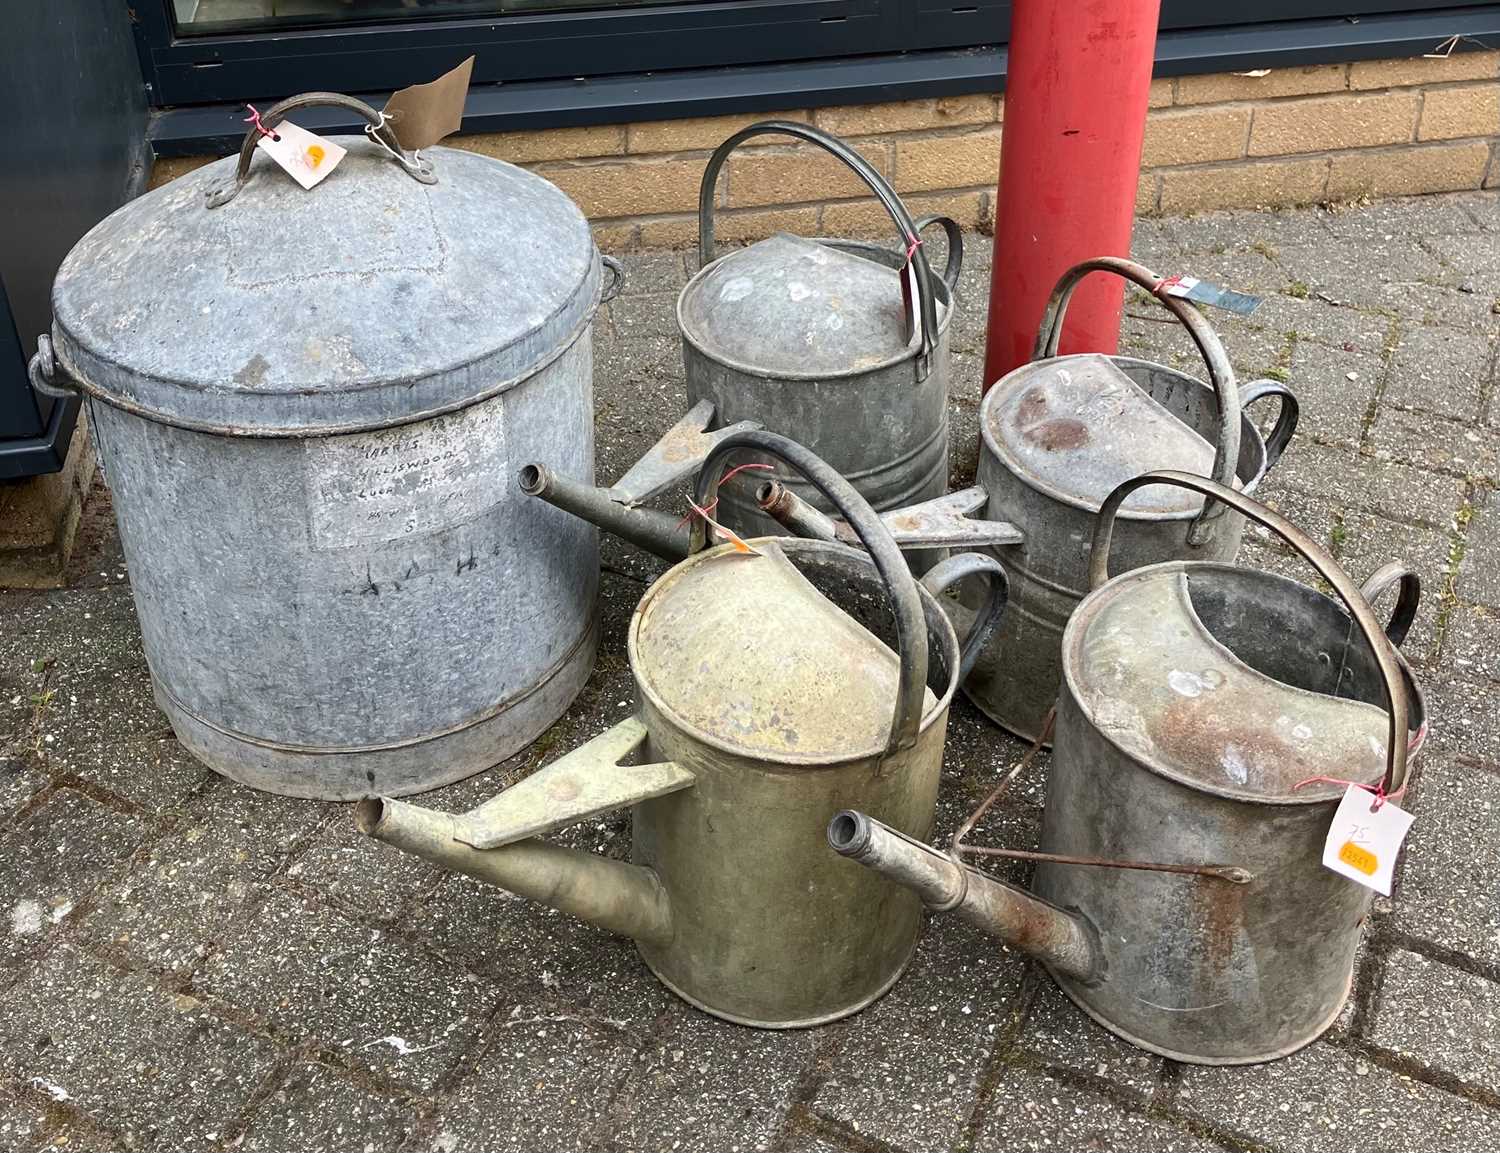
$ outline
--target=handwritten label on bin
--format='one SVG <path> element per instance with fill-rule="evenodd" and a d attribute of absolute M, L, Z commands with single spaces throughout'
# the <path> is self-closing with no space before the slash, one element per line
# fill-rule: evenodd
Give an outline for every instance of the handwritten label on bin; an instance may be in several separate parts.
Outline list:
<path fill-rule="evenodd" d="M 1350 784 L 1340 803 L 1326 839 L 1322 862 L 1328 868 L 1389 897 L 1393 869 L 1402 843 L 1415 817 L 1388 800 L 1376 806 L 1375 795 L 1360 786 Z"/>

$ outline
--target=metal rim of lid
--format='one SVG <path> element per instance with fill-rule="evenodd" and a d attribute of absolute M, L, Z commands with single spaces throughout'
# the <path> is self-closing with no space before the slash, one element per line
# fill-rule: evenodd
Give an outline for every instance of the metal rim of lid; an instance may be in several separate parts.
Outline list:
<path fill-rule="evenodd" d="M 76 390 L 100 402 L 152 422 L 213 435 L 248 438 L 295 439 L 375 431 L 431 419 L 484 402 L 527 381 L 569 352 L 592 325 L 604 287 L 601 258 L 586 219 L 564 192 L 551 186 L 575 211 L 592 255 L 581 278 L 545 318 L 504 344 L 409 377 L 376 377 L 321 391 L 325 396 L 345 397 L 402 390 L 413 396 L 420 389 L 440 392 L 435 402 L 359 419 L 312 420 L 305 424 L 232 422 L 199 419 L 118 391 L 99 382 L 113 374 L 144 386 L 161 397 L 206 391 L 205 381 L 139 373 L 82 344 L 64 325 L 57 308 L 54 281 L 52 339 L 59 368 Z M 463 382 L 488 376 L 484 366 L 490 360 L 503 363 L 509 353 L 569 311 L 578 313 L 572 327 L 558 332 L 555 341 L 541 353 L 475 391 Z M 227 156 L 152 192 L 213 182 L 215 174 L 236 160 Z M 491 157 L 462 150 L 440 147 L 427 150 L 428 155 L 444 153 L 523 174 L 527 178 L 550 185 L 544 178 Z M 236 392 L 245 397 L 283 398 L 307 394 L 240 387 Z M 333 137 L 334 142 L 359 144 L 365 137 Z M 149 202 L 150 192 L 116 211 Z M 437 382 L 447 382 L 447 392 L 431 387 Z M 425 195 L 432 186 L 412 184 Z"/>
<path fill-rule="evenodd" d="M 710 346 L 701 335 L 694 332 L 683 313 L 690 294 L 702 290 L 701 281 L 713 270 L 753 249 L 754 245 L 726 253 L 697 271 L 679 293 L 675 310 L 678 328 L 682 338 L 703 356 L 731 370 L 744 374 L 791 381 L 824 381 L 866 376 L 918 358 L 921 351 L 921 331 L 916 331 L 903 350 L 879 362 L 832 373 L 785 371 L 739 361 Z M 880 258 L 882 253 L 891 261 L 900 260 L 900 254 L 873 242 L 817 237 L 811 238 L 795 237 L 852 253 L 887 267 L 897 267 Z M 942 277 L 934 274 L 932 281 L 937 307 L 938 339 L 947 331 L 954 311 L 953 303 Z"/>
<path fill-rule="evenodd" d="M 1088 594 L 1074 611 L 1064 630 L 1061 652 L 1062 673 L 1068 691 L 1096 732 L 1131 762 L 1157 776 L 1196 792 L 1242 803 L 1284 807 L 1337 803 L 1343 791 L 1329 793 L 1325 785 L 1303 793 L 1271 794 L 1243 791 L 1218 785 L 1139 759 L 1134 751 L 1125 748 L 1106 727 L 1097 724 L 1081 694 L 1078 672 L 1085 633 L 1104 600 L 1122 594 L 1132 585 L 1178 573 L 1213 570 L 1253 575 L 1278 584 L 1297 585 L 1326 597 L 1322 592 L 1279 574 L 1259 569 L 1246 569 L 1225 562 L 1170 560 L 1121 573 Z M 1424 735 L 1427 714 L 1424 691 L 1403 654 L 1392 646 L 1408 693 L 1410 717 L 1419 721 L 1418 728 L 1409 730 L 1408 740 Z M 1251 668 L 1221 642 L 1213 638 L 1228 658 L 1259 677 L 1282 687 L 1288 692 L 1326 700 L 1335 698 L 1283 682 Z M 1379 782 L 1385 770 L 1383 765 L 1367 784 Z M 1348 611 L 1328 597 L 1345 617 Z M 1386 709 L 1373 705 L 1382 715 L 1386 715 Z"/>
<path fill-rule="evenodd" d="M 856 762 L 885 758 L 888 744 L 884 735 L 866 749 L 836 756 L 818 755 L 778 755 L 739 745 L 707 731 L 682 717 L 641 671 L 640 632 L 645 615 L 654 602 L 666 595 L 695 567 L 735 553 L 735 545 L 725 544 L 693 554 L 673 567 L 649 587 L 634 610 L 627 633 L 627 654 L 635 684 L 640 692 L 681 731 L 703 744 L 731 755 L 793 770 L 832 769 Z M 772 541 L 788 554 L 825 552 L 845 554 L 869 564 L 872 574 L 875 568 L 863 552 L 840 544 L 809 538 L 775 537 L 750 539 L 750 545 L 761 539 Z M 944 692 L 924 714 L 918 729 L 919 738 L 945 716 L 957 691 L 958 643 L 950 628 L 949 678 Z M 947 620 L 935 598 L 918 581 L 917 588 L 927 614 L 935 613 Z"/>
<path fill-rule="evenodd" d="M 1023 480 L 1027 485 L 1059 503 L 1090 513 L 1098 513 L 1103 501 L 1091 502 L 1044 482 L 1023 467 L 1006 445 L 1001 443 L 993 434 L 990 409 L 1022 383 L 1019 373 L 1033 365 L 1047 363 L 1051 360 L 1065 360 L 1074 353 L 1042 361 L 1030 361 L 1002 377 L 984 395 L 981 402 L 978 422 L 982 448 L 1003 464 L 1011 474 Z M 1237 490 L 1247 495 L 1253 494 L 1266 472 L 1264 441 L 1259 430 L 1247 414 L 1241 413 L 1241 438 L 1250 437 L 1259 448 L 1257 456 L 1260 465 L 1254 475 L 1245 478 L 1236 467 Z M 1123 506 L 1117 513 L 1117 519 L 1131 521 L 1191 521 L 1201 514 L 1202 501 L 1194 507 L 1172 511 L 1139 510 Z M 1212 390 L 1208 384 L 1188 374 L 1169 370 L 1212 396 Z M 1151 363 L 1138 358 L 1111 354 L 1108 358 L 1117 363 L 1146 365 Z"/>

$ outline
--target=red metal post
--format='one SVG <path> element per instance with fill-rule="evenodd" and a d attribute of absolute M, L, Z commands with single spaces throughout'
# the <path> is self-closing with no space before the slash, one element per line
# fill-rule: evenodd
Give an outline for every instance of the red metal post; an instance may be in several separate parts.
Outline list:
<path fill-rule="evenodd" d="M 985 388 L 1029 358 L 1046 300 L 1063 271 L 1082 260 L 1103 255 L 1129 255 L 1160 0 L 1015 0 L 1013 6 L 984 379 Z M 1117 351 L 1124 285 L 1117 277 L 1092 276 L 1081 285 L 1070 303 L 1060 351 Z"/>

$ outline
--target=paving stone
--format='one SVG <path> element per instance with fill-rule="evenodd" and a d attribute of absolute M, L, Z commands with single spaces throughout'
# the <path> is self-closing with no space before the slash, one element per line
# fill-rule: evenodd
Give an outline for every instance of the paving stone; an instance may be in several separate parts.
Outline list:
<path fill-rule="evenodd" d="M 1458 571 L 1457 588 L 1460 597 L 1500 608 L 1500 499 L 1495 490 L 1488 489 L 1481 492 L 1474 502 L 1474 511 L 1465 536 L 1464 554 Z"/>
<path fill-rule="evenodd" d="M 1358 447 L 1371 403 L 1384 372 L 1384 364 L 1378 352 L 1349 351 L 1299 339 L 1293 345 L 1286 381 L 1298 400 L 1300 412 L 1297 436 L 1319 441 Z M 1267 401 L 1266 409 L 1274 412 L 1274 406 Z"/>
<path fill-rule="evenodd" d="M 1458 275 L 1469 275 L 1496 271 L 1500 271 L 1500 249 L 1489 236 L 1469 234 L 1427 236 L 1422 243 L 1447 266 Z"/>
<path fill-rule="evenodd" d="M 1309 440 L 1297 443 L 1285 453 L 1274 474 L 1279 484 L 1326 500 L 1337 508 L 1350 509 L 1406 520 L 1443 530 L 1465 499 L 1465 486 L 1462 480 L 1330 446 L 1319 445 Z"/>
<path fill-rule="evenodd" d="M 960 1135 L 976 1099 L 988 1054 L 1002 1041 L 1020 1007 L 1020 988 L 1026 962 L 967 924 L 939 915 L 928 925 L 907 974 L 887 996 L 852 1020 L 843 1036 L 833 1066 L 810 1104 L 814 1111 L 851 1127 L 863 1136 L 913 1152 L 950 1149 Z"/>
<path fill-rule="evenodd" d="M 1417 817 L 1406 839 L 1393 923 L 1402 932 L 1470 956 L 1484 965 L 1500 965 L 1500 908 L 1495 904 L 1493 878 L 1500 869 L 1500 808 L 1494 800 L 1500 790 L 1500 778 L 1483 770 L 1458 763 L 1440 747 L 1428 753 L 1421 764 L 1414 807 Z M 1449 726 L 1464 722 L 1453 713 L 1434 708 Z"/>
<path fill-rule="evenodd" d="M 1059 1080 L 1055 1075 L 1019 1064 L 1008 1064 L 998 1072 L 995 1089 L 985 1105 L 982 1127 L 973 1145 L 974 1153 L 1009 1153 L 1014 1150 L 1082 1150 L 1099 1149 L 1150 1150 L 1154 1153 L 1215 1153 L 1225 1147 L 1196 1134 L 1182 1124 L 1122 1107 L 1109 1097 Z"/>
<path fill-rule="evenodd" d="M 1417 573 L 1422 582 L 1423 595 L 1413 627 L 1403 647 L 1409 659 L 1420 664 L 1436 659 L 1438 638 L 1436 628 L 1451 546 L 1450 534 L 1432 529 L 1397 523 L 1357 512 L 1348 512 L 1342 519 L 1342 531 L 1338 533 L 1337 557 L 1342 567 L 1361 584 L 1379 568 L 1390 561 L 1400 560 Z M 1396 593 L 1393 589 L 1380 600 L 1377 614 L 1384 621 L 1396 604 Z"/>
<path fill-rule="evenodd" d="M 1297 293 L 1363 308 L 1409 313 L 1409 289 L 1415 284 L 1439 281 L 1444 271 L 1440 263 L 1416 244 L 1403 236 L 1383 237 L 1346 241 L 1332 245 L 1298 247 L 1281 253 L 1280 262 Z"/>
<path fill-rule="evenodd" d="M 1394 322 L 1391 318 L 1378 312 L 1336 306 L 1312 297 L 1303 298 L 1281 295 L 1267 298 L 1252 316 L 1255 321 L 1279 331 L 1295 332 L 1299 342 L 1321 344 L 1347 352 L 1382 356 Z"/>
<path fill-rule="evenodd" d="M 624 267 L 624 280 L 620 293 L 621 298 L 653 293 L 671 293 L 675 304 L 676 293 L 685 285 L 688 279 L 686 252 L 665 250 L 621 254 L 616 257 Z M 696 253 L 691 258 L 696 269 Z"/>
<path fill-rule="evenodd" d="M 1500 1140 L 1500 1112 L 1387 1070 L 1361 1057 L 1319 1042 L 1285 1059 L 1257 1066 L 1208 1068 L 1186 1066 L 1173 1109 L 1225 1130 L 1242 1141 L 1310 1153 L 1352 1150 L 1417 1152 L 1492 1147 Z"/>
<path fill-rule="evenodd" d="M 1463 680 L 1473 682 L 1483 679 L 1500 682 L 1500 611 L 1476 605 L 1459 605 L 1450 620 L 1443 648 L 1443 667 Z"/>
<path fill-rule="evenodd" d="M 267 880 L 285 861 L 299 838 L 309 834 L 326 813 L 303 800 L 273 796 L 225 781 L 191 807 L 172 831 L 100 891 L 82 924 L 82 936 L 93 948 L 114 952 L 133 961 L 169 971 L 191 969 L 230 928 L 244 917 L 246 909 L 268 896 Z"/>
<path fill-rule="evenodd" d="M 246 1130 L 231 1144 L 245 1153 L 325 1153 L 332 1150 L 395 1150 L 415 1130 L 415 1114 L 410 1102 L 377 1095 L 356 1086 L 329 1068 L 311 1063 L 301 1063 L 290 1069 L 275 1091 L 258 1106 Z"/>
<path fill-rule="evenodd" d="M 1361 241 L 1384 240 L 1420 235 L 1424 237 L 1457 234 L 1473 235 L 1481 230 L 1458 198 L 1439 195 L 1420 196 L 1384 199 L 1323 214 L 1328 231 L 1340 239 Z"/>
<path fill-rule="evenodd" d="M 0 1092 L 0 1147 L 12 1153 L 60 1153 L 63 1149 L 75 1153 L 107 1153 L 116 1146 L 114 1139 L 95 1130 L 39 1089 L 30 1088 L 32 1096 L 48 1100 L 24 1099 Z"/>
<path fill-rule="evenodd" d="M 655 337 L 680 338 L 676 317 L 677 294 L 642 294 L 622 296 L 606 306 L 615 332 L 620 339 L 636 340 L 642 337 Z"/>
<path fill-rule="evenodd" d="M 1407 325 L 1414 322 L 1425 326 L 1467 330 L 1492 336 L 1500 322 L 1495 310 L 1500 303 L 1500 273 L 1479 273 L 1461 276 L 1445 271 L 1441 283 L 1412 283 L 1404 286 L 1399 302 L 1399 311 Z"/>
<path fill-rule="evenodd" d="M 0 956 L 0 968 L 14 968 L 23 957 L 50 941 L 104 876 L 112 864 L 127 855 L 147 833 L 141 821 L 104 806 L 72 790 L 66 789 L 53 793 L 0 841 L 0 908 L 8 915 Z"/>
<path fill-rule="evenodd" d="M 326 1051 L 342 1051 L 349 1062 L 396 1083 L 430 1093 L 444 1072 L 469 1049 L 496 996 L 471 975 L 443 963 L 383 931 L 363 928 L 288 895 L 276 894 L 202 966 L 194 985 L 262 1022 L 278 1035 L 316 1043 Z"/>
<path fill-rule="evenodd" d="M 606 1149 L 709 1149 L 737 1153 L 770 1148 L 788 1110 L 794 1088 L 815 1060 L 818 1040 L 826 1030 L 771 1031 L 729 1027 L 696 1010 L 677 1004 L 658 1022 L 655 1032 L 637 1055 L 602 1128 Z"/>
<path fill-rule="evenodd" d="M 189 798 L 203 791 L 215 777 L 211 770 L 197 760 L 172 736 L 146 736 L 79 748 L 66 738 L 48 757 L 48 764 L 55 772 L 73 774 L 152 814 L 164 814 L 174 810 Z"/>
<path fill-rule="evenodd" d="M 144 976 L 124 974 L 65 945 L 51 951 L 22 983 L 5 996 L 0 1017 L 0 1065 L 15 1081 L 30 1085 L 82 1112 L 102 1128 L 119 1134 L 125 1148 L 180 1150 L 214 1147 L 222 1132 L 263 1081 L 275 1062 L 271 1045 L 224 1022 L 191 995 L 165 993 Z"/>
<path fill-rule="evenodd" d="M 1395 349 L 1390 378 L 1381 403 L 1418 409 L 1457 420 L 1474 421 L 1478 416 L 1489 376 L 1494 347 L 1492 339 L 1477 334 L 1441 328 L 1415 328 L 1402 331 Z"/>
<path fill-rule="evenodd" d="M 49 774 L 43 771 L 30 759 L 24 756 L 0 755 L 0 824 L 4 821 L 6 815 L 14 813 L 45 787 L 50 779 Z"/>
<path fill-rule="evenodd" d="M 1161 1058 L 1130 1045 L 1096 1023 L 1070 1001 L 1049 978 L 1044 977 L 1015 1044 L 1016 1048 L 1035 1058 L 1040 1064 L 1077 1073 L 1111 1083 L 1118 1092 L 1137 1099 L 1143 1109 L 1148 1104 L 1159 1083 L 1164 1062 Z"/>
<path fill-rule="evenodd" d="M 1388 959 L 1369 1041 L 1373 1044 L 1430 1071 L 1492 1094 L 1500 1083 L 1500 984 L 1406 950 L 1395 950 Z"/>
<path fill-rule="evenodd" d="M 1483 228 L 1492 231 L 1500 231 L 1500 190 L 1469 192 L 1455 195 L 1452 199 Z"/>
<path fill-rule="evenodd" d="M 1211 211 L 1180 217 L 1165 217 L 1159 221 L 1161 234 L 1182 253 L 1212 252 L 1216 248 L 1243 248 L 1258 242 L 1270 247 L 1279 259 L 1283 251 L 1310 245 L 1327 245 L 1332 243 L 1327 225 L 1330 214 L 1319 208 L 1263 211 Z"/>
<path fill-rule="evenodd" d="M 1223 252 L 1198 252 L 1183 258 L 1182 267 L 1174 270 L 1238 291 L 1261 295 L 1283 291 L 1290 285 L 1290 278 L 1276 262 L 1276 250 L 1267 242 L 1262 242 L 1264 251 L 1251 247 L 1254 241 L 1242 239 L 1240 244 Z M 1231 314 L 1212 313 L 1211 318 L 1216 327 Z"/>
<path fill-rule="evenodd" d="M 1443 470 L 1493 485 L 1500 477 L 1500 433 L 1488 428 L 1474 428 L 1469 422 L 1447 420 L 1428 414 L 1381 406 L 1369 433 L 1369 443 L 1377 459 L 1388 459 L 1431 470 Z"/>
<path fill-rule="evenodd" d="M 370 921 L 387 922 L 402 917 L 408 907 L 436 888 L 441 871 L 420 858 L 385 846 L 358 832 L 350 807 L 343 807 L 286 869 L 286 878 L 297 887 L 308 889 Z"/>
<path fill-rule="evenodd" d="M 438 1153 L 453 1153 L 460 1150 L 484 1150 L 488 1153 L 532 1153 L 539 1149 L 572 1149 L 600 1146 L 609 1136 L 607 1121 L 610 1105 L 634 1058 L 634 1048 L 614 1031 L 601 1030 L 564 1014 L 542 1015 L 517 1011 L 496 1024 L 495 1037 L 474 1068 L 439 1103 L 430 1148 Z"/>

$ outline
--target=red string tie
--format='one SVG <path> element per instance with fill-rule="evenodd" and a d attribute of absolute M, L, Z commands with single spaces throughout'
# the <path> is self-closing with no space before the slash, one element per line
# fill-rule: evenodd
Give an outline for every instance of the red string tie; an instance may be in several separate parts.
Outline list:
<path fill-rule="evenodd" d="M 278 142 L 282 139 L 279 134 L 263 125 L 261 119 L 261 115 L 251 103 L 246 105 L 251 114 L 243 122 L 251 124 L 254 130 Z"/>

